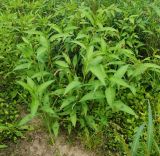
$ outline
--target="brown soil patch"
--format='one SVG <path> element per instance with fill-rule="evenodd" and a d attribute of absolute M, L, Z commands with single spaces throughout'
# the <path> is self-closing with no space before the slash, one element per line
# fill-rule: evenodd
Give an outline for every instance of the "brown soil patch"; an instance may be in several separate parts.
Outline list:
<path fill-rule="evenodd" d="M 62 136 L 56 139 L 54 145 L 51 144 L 49 134 L 40 126 L 36 127 L 36 128 L 34 131 L 30 132 L 27 133 L 25 138 L 23 139 L 19 139 L 19 140 L 16 144 L 10 143 L 8 148 L 4 149 L 0 151 L 0 156 L 96 156 L 94 153 L 88 152 L 81 147 L 81 145 L 78 145 L 78 144 L 74 146 L 67 143 L 66 138 L 65 136 Z M 32 123 L 32 125 L 38 125 L 36 124 L 40 122 L 37 122 L 35 119 Z"/>

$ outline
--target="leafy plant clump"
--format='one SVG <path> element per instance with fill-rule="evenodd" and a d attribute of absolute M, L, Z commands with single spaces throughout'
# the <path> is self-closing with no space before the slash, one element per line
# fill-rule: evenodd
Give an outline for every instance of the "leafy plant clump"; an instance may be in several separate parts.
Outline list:
<path fill-rule="evenodd" d="M 122 146 L 116 142 L 120 140 L 131 149 L 131 153 L 135 154 L 137 149 L 132 147 L 135 143 L 131 144 L 134 133 L 137 131 L 137 139 L 144 126 L 137 129 L 143 122 L 150 124 L 155 121 L 154 128 L 159 130 L 158 124 L 159 122 L 159 94 L 160 88 L 159 84 L 160 68 L 159 60 L 160 56 L 159 45 L 160 45 L 159 26 L 159 10 L 157 1 L 150 3 L 147 0 L 144 4 L 138 1 L 133 2 L 127 1 L 111 2 L 101 1 L 97 2 L 93 0 L 83 2 L 74 0 L 67 2 L 56 2 L 51 4 L 48 2 L 44 3 L 44 8 L 40 8 L 37 20 L 32 20 L 36 23 L 35 27 L 31 22 L 29 26 L 24 26 L 20 32 L 22 35 L 17 45 L 14 67 L 12 73 L 16 75 L 16 84 L 21 86 L 30 94 L 27 94 L 28 100 L 24 102 L 27 103 L 30 111 L 17 125 L 22 126 L 39 114 L 43 115 L 50 133 L 54 133 L 55 137 L 58 135 L 60 128 L 66 129 L 70 135 L 75 128 L 78 133 L 86 138 L 86 144 L 90 147 L 94 147 L 94 137 L 90 136 L 100 136 L 100 141 L 95 140 L 95 144 L 101 144 L 104 148 L 124 154 Z M 149 155 L 153 152 L 150 148 L 153 144 L 148 143 Z M 155 146 L 159 147 L 159 141 L 157 138 Z M 46 17 L 45 8 L 49 13 Z M 142 140 L 144 142 L 148 140 L 144 137 Z M 55 7 L 50 9 L 49 4 Z M 37 7 L 33 2 L 33 6 Z M 27 7 L 27 3 L 23 7 Z M 29 22 L 25 20 L 24 23 Z"/>
<path fill-rule="evenodd" d="M 11 89 L 7 84 L 3 84 L 2 86 L 1 84 L 0 101 L 0 142 L 1 144 L 6 142 L 10 140 L 16 141 L 18 137 L 22 136 L 22 132 L 21 134 L 22 128 L 21 131 L 17 125 L 17 120 L 19 120 L 20 114 L 18 107 L 18 101 L 16 101 L 16 89 L 15 91 L 11 91 Z M 4 146 L 5 148 L 5 145 L 2 146 L 2 147 Z M 12 84 L 11 86 L 13 86 Z M 8 87 L 10 88 L 7 88 Z M 1 145 L 0 147 L 1 148 Z"/>

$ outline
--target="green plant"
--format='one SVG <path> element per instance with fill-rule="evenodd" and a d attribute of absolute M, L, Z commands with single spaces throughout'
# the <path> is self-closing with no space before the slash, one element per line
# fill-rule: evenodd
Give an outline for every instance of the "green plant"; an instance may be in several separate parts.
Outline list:
<path fill-rule="evenodd" d="M 22 126 L 19 126 L 17 122 L 20 120 L 21 116 L 24 112 L 20 112 L 22 111 L 21 106 L 23 109 L 23 104 L 29 102 L 25 99 L 27 96 L 27 92 L 22 93 L 21 88 L 17 86 L 16 82 L 19 78 L 20 75 L 15 73 L 13 69 L 16 65 L 19 59 L 19 53 L 16 47 L 18 43 L 22 42 L 21 36 L 24 35 L 24 31 L 32 29 L 37 25 L 38 28 L 42 25 L 45 25 L 45 19 L 41 19 L 41 16 L 38 21 L 34 19 L 36 14 L 37 18 L 38 19 L 39 14 L 36 13 L 40 8 L 42 1 L 31 2 L 24 2 L 17 0 L 12 1 L 3 1 L 0 5 L 0 62 L 0 89 L 1 87 L 0 94 L 0 127 L 1 125 L 0 132 L 0 143 L 6 143 L 11 140 L 16 141 L 17 138 L 22 136 L 22 132 L 27 129 Z M 1 148 L 6 146 L 1 145 Z M 42 11 L 45 8 L 41 8 Z"/>
<path fill-rule="evenodd" d="M 154 121 L 151 108 L 149 101 L 148 102 L 148 121 L 144 123 L 140 126 L 137 129 L 135 134 L 133 138 L 133 141 L 130 146 L 131 146 L 131 149 L 129 149 L 128 145 L 127 145 L 123 139 L 124 138 L 118 137 L 120 142 L 123 144 L 123 148 L 126 154 L 129 156 L 148 155 L 146 156 L 154 155 L 158 155 L 160 154 L 160 150 L 158 146 L 157 141 L 158 141 L 154 134 L 156 133 L 154 131 L 156 130 L 154 125 Z"/>
<path fill-rule="evenodd" d="M 38 115 L 43 115 L 50 134 L 53 132 L 56 137 L 62 127 L 66 129 L 70 135 L 73 130 L 78 129 L 77 133 L 81 136 L 85 136 L 90 148 L 97 146 L 103 142 L 102 146 L 121 152 L 121 146 L 116 143 L 118 136 L 122 137 L 123 143 L 130 145 L 132 136 L 136 129 L 142 122 L 147 120 L 146 115 L 146 98 L 152 103 L 152 107 L 155 118 L 159 119 L 159 104 L 158 95 L 160 90 L 159 81 L 160 74 L 159 53 L 159 29 L 159 1 L 137 1 L 97 1 L 93 0 L 81 1 L 82 0 L 46 1 L 39 0 L 32 2 L 15 0 L 3 2 L 0 7 L 3 11 L 0 18 L 1 23 L 0 28 L 1 40 L 3 41 L 0 47 L 0 64 L 2 69 L 3 81 L 12 82 L 22 86 L 26 91 L 21 90 L 20 86 L 16 90 L 16 98 L 28 106 L 29 112 L 17 125 L 20 127 Z M 147 154 L 151 153 L 152 135 L 148 135 Z M 149 134 L 153 131 L 152 127 L 151 112 L 149 107 Z M 137 135 L 137 143 L 144 126 L 141 126 Z M 103 140 L 99 140 L 91 141 L 98 136 Z M 105 146 L 105 138 L 109 140 Z M 160 129 L 156 124 L 154 129 Z M 134 147 L 133 153 L 137 153 Z M 160 144 L 157 142 L 156 147 Z"/>

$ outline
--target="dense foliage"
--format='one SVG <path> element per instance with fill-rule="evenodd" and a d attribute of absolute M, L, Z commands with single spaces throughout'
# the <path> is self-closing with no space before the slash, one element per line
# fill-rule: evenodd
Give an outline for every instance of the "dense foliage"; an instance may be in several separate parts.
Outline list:
<path fill-rule="evenodd" d="M 10 137 L 21 136 L 20 129 L 37 115 L 42 115 L 46 121 L 49 132 L 57 136 L 60 128 L 66 129 L 70 135 L 72 131 L 81 137 L 87 147 L 94 148 L 100 147 L 105 151 L 106 155 L 108 150 L 117 152 L 123 155 L 158 155 L 160 142 L 160 129 L 159 125 L 160 121 L 160 85 L 159 81 L 160 77 L 160 15 L 159 2 L 141 1 L 97 1 L 92 0 L 84 1 L 45 1 L 39 0 L 31 2 L 30 1 L 13 0 L 0 3 L 1 16 L 0 14 L 0 60 L 1 78 L 2 98 L 0 105 L 1 109 L 0 130 L 1 134 L 5 134 L 0 140 L 5 140 Z M 17 122 L 18 115 L 17 115 L 19 103 L 21 107 L 26 104 L 30 113 Z M 9 121 L 12 126 L 8 125 Z"/>

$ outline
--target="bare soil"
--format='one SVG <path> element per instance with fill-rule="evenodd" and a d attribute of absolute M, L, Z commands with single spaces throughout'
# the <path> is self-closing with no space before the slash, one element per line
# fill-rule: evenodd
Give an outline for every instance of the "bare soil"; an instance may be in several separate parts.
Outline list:
<path fill-rule="evenodd" d="M 27 133 L 25 138 L 21 139 L 19 139 L 17 143 L 10 143 L 8 147 L 9 148 L 4 149 L 0 151 L 0 156 L 94 156 L 97 154 L 90 152 L 86 151 L 82 146 L 77 144 L 75 146 L 68 143 L 65 136 L 61 136 L 56 139 L 54 144 L 51 144 L 49 135 L 41 126 L 37 126 L 34 131 L 31 131 Z M 39 125 L 39 122 L 36 122 L 39 120 L 36 120 L 32 122 L 32 125 Z"/>

